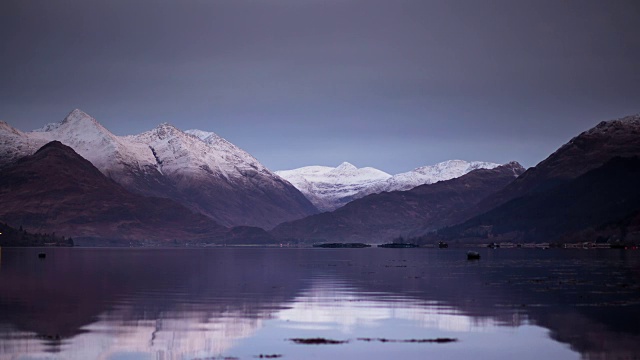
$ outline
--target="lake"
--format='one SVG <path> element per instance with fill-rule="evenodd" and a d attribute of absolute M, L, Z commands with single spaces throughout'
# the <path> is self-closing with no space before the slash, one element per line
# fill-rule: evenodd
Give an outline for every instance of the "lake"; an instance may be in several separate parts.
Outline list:
<path fill-rule="evenodd" d="M 2 248 L 0 262 L 0 359 L 251 359 L 260 358 L 311 359 L 640 359 L 640 251 L 605 249 L 599 250 L 565 249 L 480 249 L 481 261 L 467 261 L 464 249 L 382 249 L 248 248 L 166 249 L 98 249 L 68 248 L 22 249 Z M 37 257 L 39 251 L 48 254 L 44 260 Z"/>

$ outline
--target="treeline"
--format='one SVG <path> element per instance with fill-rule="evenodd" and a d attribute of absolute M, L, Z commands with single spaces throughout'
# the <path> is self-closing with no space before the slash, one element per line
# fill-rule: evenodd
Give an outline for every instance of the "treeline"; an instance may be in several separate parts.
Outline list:
<path fill-rule="evenodd" d="M 417 245 L 419 240 L 422 238 L 418 237 L 407 237 L 399 236 L 395 238 L 393 238 L 392 243 L 395 244 L 412 244 Z"/>
<path fill-rule="evenodd" d="M 43 233 L 29 233 L 21 227 L 18 229 L 12 227 L 4 223 L 0 223 L 0 246 L 11 247 L 26 247 L 49 246 L 72 246 L 74 245 L 72 237 L 66 238 L 63 236 L 56 236 L 55 232 L 51 234 Z"/>

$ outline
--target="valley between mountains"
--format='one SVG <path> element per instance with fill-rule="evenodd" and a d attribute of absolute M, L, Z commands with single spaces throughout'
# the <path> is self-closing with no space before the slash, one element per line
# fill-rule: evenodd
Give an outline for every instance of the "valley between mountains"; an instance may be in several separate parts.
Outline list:
<path fill-rule="evenodd" d="M 30 233 L 55 234 L 73 239 L 76 245 L 107 246 L 183 246 L 273 244 L 310 244 L 318 242 L 348 242 L 383 243 L 401 237 L 415 243 L 430 244 L 440 241 L 465 243 L 601 241 L 624 244 L 640 241 L 640 197 L 637 184 L 640 167 L 640 115 L 635 115 L 602 123 L 578 135 L 534 167 L 525 169 L 515 161 L 505 164 L 475 161 L 452 160 L 393 175 L 374 168 L 358 168 L 346 162 L 336 167 L 314 166 L 272 172 L 251 155 L 213 132 L 198 130 L 181 130 L 167 123 L 138 135 L 116 136 L 87 114 L 76 108 L 61 121 L 30 132 L 23 132 L 4 122 L 0 123 L 0 221 L 7 228 L 22 228 Z M 9 245 L 0 235 L 0 245 Z"/>

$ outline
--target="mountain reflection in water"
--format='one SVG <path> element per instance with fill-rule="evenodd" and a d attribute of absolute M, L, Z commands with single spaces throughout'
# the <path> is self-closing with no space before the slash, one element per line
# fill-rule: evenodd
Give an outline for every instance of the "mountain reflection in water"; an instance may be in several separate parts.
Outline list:
<path fill-rule="evenodd" d="M 186 249 L 46 249 L 47 259 L 37 259 L 38 249 L 3 249 L 0 266 L 0 359 L 28 358 L 93 359 L 132 359 L 253 358 L 262 354 L 282 355 L 286 358 L 388 358 L 395 355 L 405 358 L 540 358 L 545 356 L 556 359 L 595 358 L 638 358 L 640 354 L 640 253 L 614 250 L 532 250 L 518 249 L 484 250 L 481 261 L 466 262 L 463 249 L 267 249 L 249 248 Z M 298 345 L 287 339 L 318 337 L 349 341 L 339 345 Z M 447 344 L 362 341 L 362 338 L 396 340 L 451 338 L 459 341 Z"/>

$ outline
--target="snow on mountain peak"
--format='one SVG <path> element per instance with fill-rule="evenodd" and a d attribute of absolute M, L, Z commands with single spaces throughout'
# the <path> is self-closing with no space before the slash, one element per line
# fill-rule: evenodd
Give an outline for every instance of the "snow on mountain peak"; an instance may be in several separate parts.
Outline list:
<path fill-rule="evenodd" d="M 526 170 L 519 162 L 515 161 L 511 161 L 506 164 L 505 165 L 513 170 L 515 178 L 516 177 L 525 172 Z"/>
<path fill-rule="evenodd" d="M 69 113 L 62 122 L 61 124 L 72 123 L 86 121 L 90 121 L 94 123 L 98 124 L 97 120 L 96 120 L 92 117 L 83 111 L 79 109 L 75 109 Z"/>
<path fill-rule="evenodd" d="M 301 177 L 315 183 L 323 183 L 336 185 L 341 184 L 345 185 L 350 184 L 358 184 L 370 182 L 388 178 L 392 176 L 378 169 L 368 167 L 362 168 L 358 168 L 348 162 L 344 162 L 337 167 L 319 166 L 309 166 L 291 170 L 278 171 L 275 173 L 289 180 L 290 177 Z"/>
<path fill-rule="evenodd" d="M 319 209 L 323 211 L 330 211 L 349 202 L 353 196 L 372 184 L 382 181 L 391 177 L 391 175 L 377 169 L 369 167 L 362 168 L 358 168 L 348 162 L 344 162 L 335 168 L 326 166 L 310 166 L 292 170 L 276 171 L 276 174 L 284 178 L 297 188 Z"/>
<path fill-rule="evenodd" d="M 167 123 L 163 123 L 154 129 L 132 137 L 138 141 L 147 144 L 153 151 L 158 163 L 162 163 L 162 171 L 172 173 L 189 172 L 193 174 L 199 173 L 203 176 L 208 176 L 215 173 L 227 179 L 241 179 L 249 174 L 260 175 L 260 177 L 279 179 L 248 153 L 214 133 L 198 130 L 191 130 L 183 131 Z"/>
<path fill-rule="evenodd" d="M 81 124 L 85 123 L 86 125 L 90 124 L 96 127 L 103 128 L 95 119 L 86 113 L 79 109 L 74 109 L 61 121 L 57 122 L 49 123 L 40 128 L 33 130 L 32 133 L 52 132 L 64 125 L 71 126 L 79 126 L 76 124 Z"/>
<path fill-rule="evenodd" d="M 630 128 L 640 129 L 640 114 L 636 114 L 621 118 L 607 121 L 603 121 L 594 127 L 590 129 L 585 131 L 579 135 L 592 135 L 598 133 L 604 133 L 620 131 L 626 131 Z"/>
<path fill-rule="evenodd" d="M 274 175 L 271 171 L 266 168 L 256 159 L 251 155 L 239 147 L 213 132 L 195 129 L 185 130 L 185 133 L 196 137 L 213 149 L 223 158 L 228 161 L 235 164 L 234 166 L 239 169 L 252 169 L 269 174 Z"/>
<path fill-rule="evenodd" d="M 187 135 L 188 134 L 195 136 L 203 141 L 209 137 L 216 134 L 212 132 L 195 129 L 191 129 L 184 131 Z"/>
<path fill-rule="evenodd" d="M 278 171 L 276 173 L 290 182 L 302 192 L 317 207 L 321 210 L 328 211 L 333 210 L 352 200 L 363 197 L 369 194 L 387 191 L 399 191 L 408 190 L 417 186 L 459 177 L 471 171 L 482 168 L 491 169 L 499 166 L 499 164 L 484 162 L 469 162 L 462 160 L 449 160 L 434 165 L 420 167 L 405 173 L 397 174 L 393 176 L 374 168 L 358 168 L 348 162 L 344 162 L 335 168 L 320 166 L 310 166 L 292 170 Z"/>
<path fill-rule="evenodd" d="M 411 189 L 417 186 L 448 180 L 459 177 L 477 169 L 492 169 L 501 165 L 495 163 L 474 161 L 470 162 L 462 160 L 449 160 L 432 165 L 420 167 L 408 172 L 397 174 L 383 183 L 377 184 L 366 191 L 360 194 L 361 197 L 372 193 L 377 193 L 387 191 L 403 191 Z"/>
<path fill-rule="evenodd" d="M 49 124 L 42 128 L 28 133 L 31 138 L 48 142 L 56 140 L 72 148 L 83 157 L 91 162 L 105 175 L 128 172 L 131 164 L 135 164 L 135 167 L 155 166 L 156 161 L 147 145 L 132 142 L 125 137 L 119 137 L 113 134 L 99 123 L 96 119 L 79 109 L 74 109 L 61 122 Z"/>
<path fill-rule="evenodd" d="M 220 144 L 225 147 L 229 148 L 235 151 L 236 150 L 243 152 L 244 151 L 220 136 L 213 132 L 208 131 L 204 131 L 196 129 L 192 129 L 190 130 L 186 130 L 185 133 L 192 135 L 198 138 L 209 145 L 213 145 Z"/>
<path fill-rule="evenodd" d="M 359 169 L 357 167 L 348 162 L 343 162 L 337 167 L 335 169 L 336 172 L 351 172 L 356 171 Z"/>
<path fill-rule="evenodd" d="M 166 122 L 163 122 L 151 130 L 146 132 L 147 133 L 153 134 L 160 139 L 163 139 L 178 136 L 181 134 L 184 135 L 184 132 L 171 124 Z"/>

